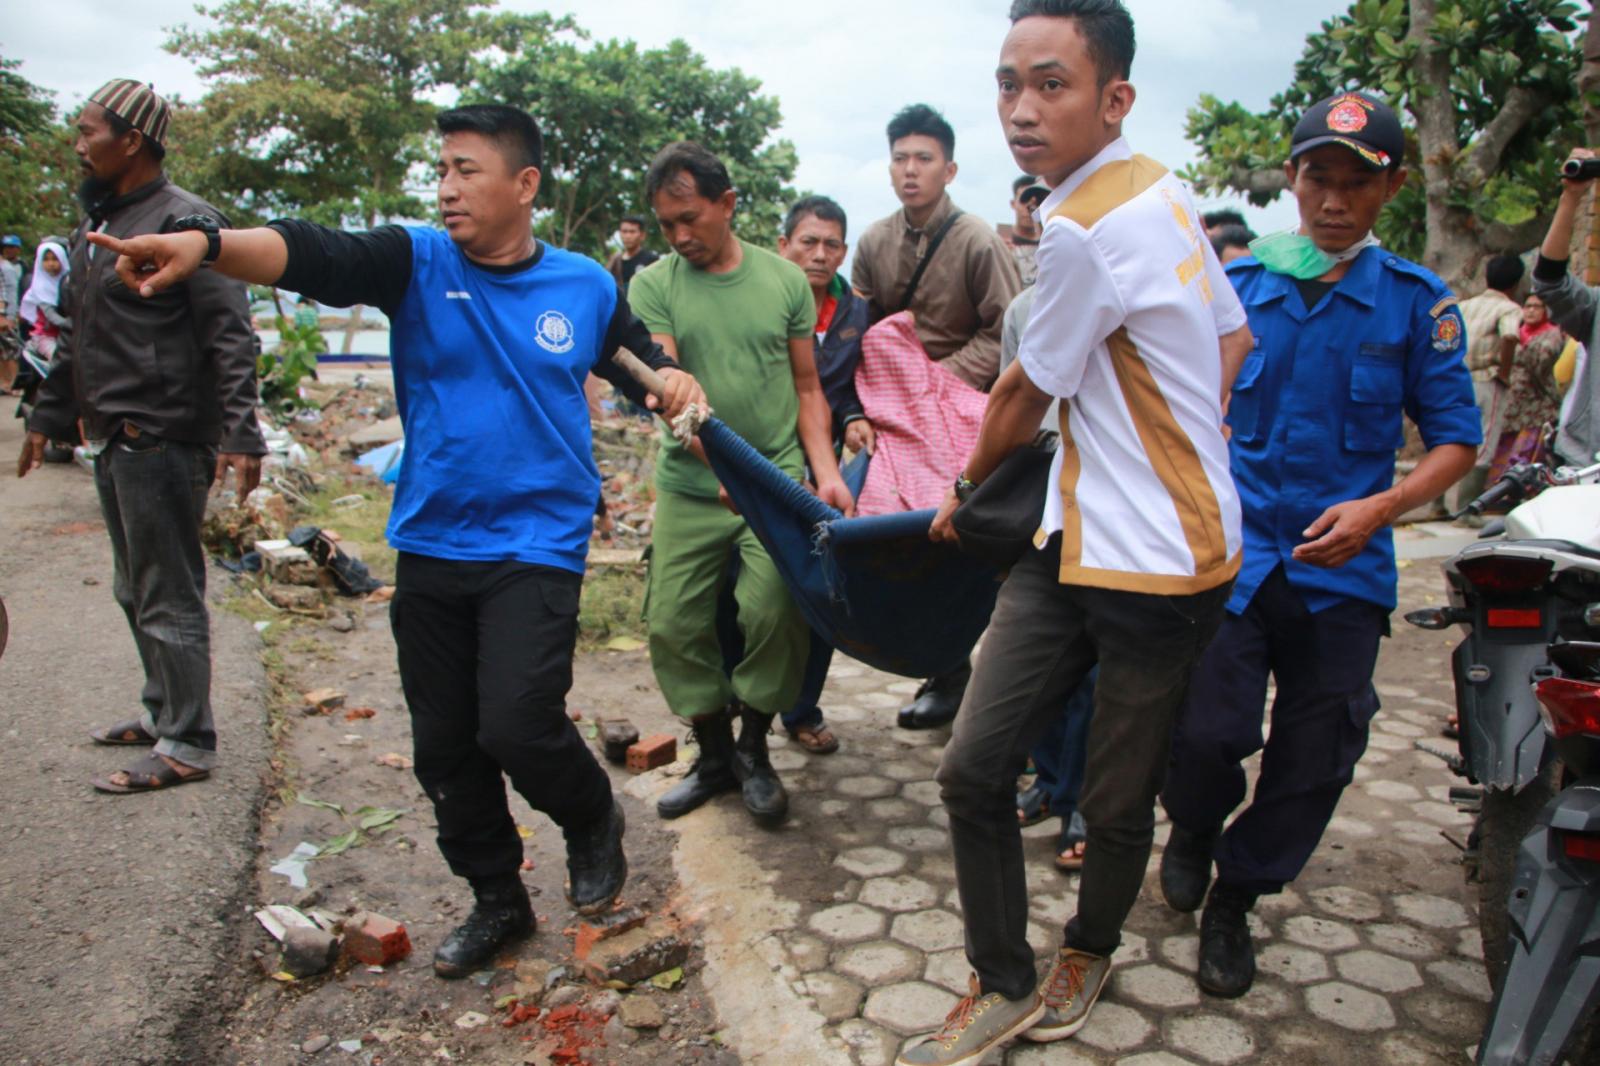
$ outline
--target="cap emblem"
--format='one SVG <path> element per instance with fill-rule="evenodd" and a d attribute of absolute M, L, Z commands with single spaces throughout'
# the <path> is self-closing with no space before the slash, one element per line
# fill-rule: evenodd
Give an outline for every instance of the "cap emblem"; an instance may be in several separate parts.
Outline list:
<path fill-rule="evenodd" d="M 1327 118 L 1327 125 L 1330 130 L 1339 133 L 1355 133 L 1364 129 L 1368 123 L 1368 113 L 1372 106 L 1370 103 L 1354 95 L 1347 95 L 1335 101 L 1330 107 Z"/>

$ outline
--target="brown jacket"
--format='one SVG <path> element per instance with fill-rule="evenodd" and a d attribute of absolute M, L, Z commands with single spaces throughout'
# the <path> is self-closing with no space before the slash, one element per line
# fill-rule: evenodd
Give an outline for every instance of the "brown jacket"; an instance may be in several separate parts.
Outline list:
<path fill-rule="evenodd" d="M 204 212 L 228 224 L 217 208 L 162 178 L 103 204 L 73 232 L 69 247 L 70 273 L 63 293 L 62 310 L 73 318 L 29 421 L 29 428 L 57 440 L 74 438 L 73 425 L 80 416 L 89 439 L 110 440 L 127 422 L 162 439 L 219 445 L 222 452 L 263 455 L 266 450 L 257 421 L 256 342 L 243 284 L 204 269 L 177 286 L 146 299 L 125 287 L 114 272 L 115 256 L 89 245 L 85 235 L 93 227 L 116 237 L 158 233 L 182 216 Z"/>
<path fill-rule="evenodd" d="M 1004 310 L 1023 287 L 1012 252 L 990 225 L 972 214 L 963 214 L 953 225 L 929 263 L 911 304 L 919 337 L 926 351 L 969 385 L 986 391 L 998 375 Z M 870 301 L 873 322 L 898 311 L 906 289 L 928 243 L 955 207 L 947 194 L 922 228 L 910 227 L 903 209 L 873 224 L 859 240 L 852 270 L 852 286 Z"/>

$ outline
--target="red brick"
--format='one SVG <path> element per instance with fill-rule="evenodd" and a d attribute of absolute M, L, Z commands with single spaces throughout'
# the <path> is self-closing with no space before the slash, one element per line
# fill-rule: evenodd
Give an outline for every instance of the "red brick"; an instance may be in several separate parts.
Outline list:
<path fill-rule="evenodd" d="M 644 738 L 631 745 L 627 750 L 626 768 L 634 772 L 642 772 L 671 763 L 676 759 L 676 740 L 673 736 L 665 734 L 655 734 Z"/>
<path fill-rule="evenodd" d="M 355 959 L 370 965 L 388 965 L 407 957 L 412 950 L 405 925 L 373 912 L 363 912 L 353 916 L 344 923 L 344 952 Z"/>

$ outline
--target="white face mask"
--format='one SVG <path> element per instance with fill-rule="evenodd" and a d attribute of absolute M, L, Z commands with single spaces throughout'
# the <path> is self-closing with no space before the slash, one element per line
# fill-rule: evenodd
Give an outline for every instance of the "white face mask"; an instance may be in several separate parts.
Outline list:
<path fill-rule="evenodd" d="M 1368 247 L 1380 245 L 1379 241 L 1371 232 L 1349 248 L 1337 253 L 1329 253 L 1318 247 L 1310 237 L 1295 230 L 1287 230 L 1260 237 L 1250 243 L 1250 251 L 1267 270 L 1302 280 L 1312 280 L 1325 274 L 1339 264 L 1353 260 Z"/>

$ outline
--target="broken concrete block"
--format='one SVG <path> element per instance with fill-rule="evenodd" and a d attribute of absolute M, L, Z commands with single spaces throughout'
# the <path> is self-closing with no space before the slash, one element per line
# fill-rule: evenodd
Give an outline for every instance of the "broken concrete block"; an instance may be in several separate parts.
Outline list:
<path fill-rule="evenodd" d="M 616 765 L 625 765 L 629 747 L 641 739 L 638 729 L 626 720 L 618 719 L 604 722 L 601 727 L 601 736 L 605 758 Z"/>
<path fill-rule="evenodd" d="M 280 969 L 298 978 L 309 977 L 326 971 L 333 963 L 338 953 L 338 941 L 329 933 L 317 927 L 291 926 L 285 929 L 282 939 L 283 948 Z"/>
<path fill-rule="evenodd" d="M 344 947 L 346 954 L 359 961 L 371 965 L 388 965 L 407 957 L 411 950 L 411 943 L 404 925 L 384 916 L 371 912 L 361 912 L 346 920 Z"/>
<path fill-rule="evenodd" d="M 304 693 L 302 697 L 306 707 L 317 713 L 327 713 L 344 705 L 347 695 L 342 691 L 330 688 L 317 688 Z"/>
<path fill-rule="evenodd" d="M 653 997 L 634 995 L 623 998 L 618 1015 L 621 1023 L 631 1029 L 655 1030 L 665 1024 L 665 1014 Z"/>
<path fill-rule="evenodd" d="M 285 610 L 318 611 L 324 606 L 324 598 L 319 588 L 302 584 L 271 584 L 264 590 L 264 594 L 273 605 Z"/>
<path fill-rule="evenodd" d="M 617 981 L 630 985 L 637 984 L 660 972 L 684 965 L 688 958 L 691 944 L 674 933 L 661 933 L 648 924 L 594 944 L 582 965 L 587 978 L 597 984 Z"/>
<path fill-rule="evenodd" d="M 644 738 L 631 745 L 627 750 L 626 764 L 628 769 L 636 773 L 647 771 L 673 762 L 676 757 L 676 740 L 673 736 L 665 734 L 656 734 Z"/>

